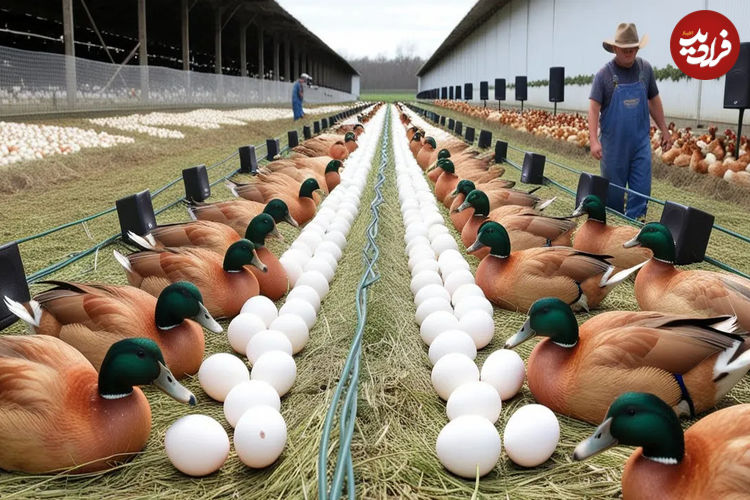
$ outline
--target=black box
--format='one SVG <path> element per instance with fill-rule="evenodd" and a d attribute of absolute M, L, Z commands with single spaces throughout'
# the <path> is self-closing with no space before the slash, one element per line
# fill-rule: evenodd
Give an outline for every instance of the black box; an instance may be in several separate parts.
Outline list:
<path fill-rule="evenodd" d="M 116 206 L 123 239 L 130 242 L 126 234 L 130 231 L 142 236 L 150 232 L 156 226 L 156 222 L 150 192 L 148 189 L 138 193 L 116 200 Z"/>
<path fill-rule="evenodd" d="M 30 301 L 30 295 L 23 265 L 18 246 L 16 242 L 11 242 L 0 246 L 0 277 L 0 296 L 6 296 L 16 301 L 24 303 Z M 0 330 L 10 326 L 19 318 L 9 311 L 5 305 L 4 300 L 0 300 Z"/>
<path fill-rule="evenodd" d="M 546 160 L 546 156 L 539 154 L 530 152 L 526 152 L 524 158 L 522 170 L 521 182 L 529 184 L 543 184 L 544 176 L 544 168 Z"/>
<path fill-rule="evenodd" d="M 309 139 L 312 137 L 312 133 L 310 127 L 311 126 L 306 125 L 304 126 L 303 127 L 303 136 L 305 140 Z"/>
<path fill-rule="evenodd" d="M 508 143 L 504 141 L 498 140 L 495 145 L 495 163 L 502 163 L 507 157 Z"/>
<path fill-rule="evenodd" d="M 472 127 L 468 127 L 467 125 L 465 135 L 465 140 L 471 144 L 473 144 L 473 143 L 475 139 L 475 129 Z"/>
<path fill-rule="evenodd" d="M 249 145 L 238 148 L 240 161 L 240 167 L 239 171 L 243 173 L 257 174 L 258 164 L 254 145 Z"/>
<path fill-rule="evenodd" d="M 288 131 L 288 146 L 290 149 L 297 146 L 299 144 L 298 133 L 296 130 L 291 130 L 293 131 Z"/>
<path fill-rule="evenodd" d="M 492 132 L 485 130 L 481 130 L 479 134 L 478 145 L 479 148 L 484 149 L 491 147 L 492 137 Z"/>
<path fill-rule="evenodd" d="M 210 185 L 205 165 L 199 165 L 182 170 L 182 175 L 185 188 L 185 196 L 187 200 L 202 202 L 210 196 Z"/>
<path fill-rule="evenodd" d="M 267 154 L 266 159 L 271 162 L 277 154 L 278 156 L 280 149 L 280 143 L 279 139 L 271 138 L 272 139 L 266 139 Z"/>
<path fill-rule="evenodd" d="M 455 134 L 460 136 L 463 132 L 463 125 L 461 121 L 456 121 L 455 127 L 454 130 Z"/>
<path fill-rule="evenodd" d="M 669 201 L 667 201 L 663 210 L 660 222 L 670 230 L 675 244 L 675 264 L 689 264 L 703 261 L 714 221 L 714 215 L 694 208 Z"/>
<path fill-rule="evenodd" d="M 326 130 L 324 129 L 328 128 L 328 120 L 327 118 L 323 118 L 321 121 L 321 129 Z"/>
<path fill-rule="evenodd" d="M 314 134 L 319 134 L 321 130 L 320 123 L 319 121 L 314 121 L 313 124 L 313 130 Z"/>
<path fill-rule="evenodd" d="M 590 194 L 597 195 L 606 207 L 607 198 L 609 187 L 609 180 L 600 176 L 584 172 L 580 175 L 577 189 L 575 206 L 578 207 L 585 197 Z"/>
<path fill-rule="evenodd" d="M 454 130 L 455 126 L 455 121 L 453 118 L 449 118 L 448 123 L 448 129 L 450 130 Z"/>

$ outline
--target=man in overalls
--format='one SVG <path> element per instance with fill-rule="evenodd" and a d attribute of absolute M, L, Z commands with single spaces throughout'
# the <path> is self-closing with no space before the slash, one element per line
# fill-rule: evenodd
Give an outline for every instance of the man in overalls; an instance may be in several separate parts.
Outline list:
<path fill-rule="evenodd" d="M 305 116 L 303 110 L 304 88 L 304 83 L 305 85 L 307 75 L 303 73 L 294 84 L 292 90 L 292 103 L 294 120 L 300 119 Z"/>
<path fill-rule="evenodd" d="M 606 51 L 615 53 L 615 57 L 596 73 L 590 97 L 588 119 L 591 153 L 594 158 L 600 160 L 601 175 L 610 181 L 607 206 L 622 213 L 625 191 L 615 186 L 626 187 L 639 193 L 651 195 L 651 179 L 650 114 L 662 134 L 662 151 L 671 148 L 672 142 L 665 121 L 663 108 L 651 65 L 647 61 L 636 57 L 638 50 L 646 45 L 648 38 L 646 34 L 640 41 L 634 23 L 620 23 L 613 40 L 604 41 L 603 46 Z M 632 219 L 645 220 L 648 199 L 628 192 L 625 214 Z M 602 131 L 599 139 L 598 125 Z"/>

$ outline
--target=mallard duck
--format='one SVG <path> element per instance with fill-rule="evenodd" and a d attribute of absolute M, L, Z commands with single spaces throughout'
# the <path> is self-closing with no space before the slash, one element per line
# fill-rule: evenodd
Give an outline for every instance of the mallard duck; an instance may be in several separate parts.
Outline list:
<path fill-rule="evenodd" d="M 201 247 L 218 253 L 223 254 L 230 245 L 241 238 L 233 228 L 225 224 L 218 222 L 197 220 L 189 222 L 161 225 L 154 228 L 145 236 L 156 248 L 191 246 Z"/>
<path fill-rule="evenodd" d="M 267 204 L 241 199 L 205 204 L 207 203 L 192 203 L 188 208 L 188 212 L 193 219 L 220 222 L 233 228 L 238 235 L 243 235 L 246 231 L 248 225 L 253 218 L 261 213 L 267 213 L 272 216 L 277 224 L 283 221 L 298 229 L 299 225 L 290 214 L 286 203 L 279 199 L 272 199 Z"/>
<path fill-rule="evenodd" d="M 707 415 L 683 432 L 680 423 L 669 406 L 652 394 L 628 392 L 618 397 L 609 408 L 603 422 L 592 435 L 577 446 L 573 455 L 574 460 L 582 460 L 616 445 L 639 446 L 632 454 L 625 465 L 622 476 L 622 494 L 624 499 L 682 500 L 687 499 L 733 499 L 746 498 L 750 489 L 750 433 L 750 404 L 735 405 Z"/>
<path fill-rule="evenodd" d="M 138 252 L 125 256 L 114 250 L 115 258 L 125 270 L 130 284 L 156 296 L 171 283 L 179 281 L 189 281 L 195 284 L 201 292 L 206 307 L 212 316 L 219 318 L 232 317 L 238 314 L 245 301 L 259 293 L 259 285 L 256 276 L 243 266 L 253 265 L 264 271 L 266 267 L 258 258 L 255 244 L 245 239 L 240 239 L 228 248 L 223 259 L 220 255 L 208 250 L 193 247 L 156 249 Z"/>
<path fill-rule="evenodd" d="M 0 469 L 30 473 L 46 473 L 64 470 L 71 473 L 82 473 L 106 469 L 130 459 L 144 448 L 150 434 L 151 422 L 150 406 L 139 385 L 153 384 L 179 402 L 195 405 L 196 400 L 193 394 L 176 381 L 166 364 L 158 347 L 152 340 L 141 338 L 120 340 L 111 346 L 104 359 L 99 374 L 79 351 L 57 338 L 45 335 L 0 337 L 0 439 L 3 444 L 0 448 Z"/>
<path fill-rule="evenodd" d="M 409 148 L 413 156 L 416 158 L 417 155 L 422 146 L 423 134 L 420 130 L 419 132 L 414 133 L 411 138 L 409 144 Z"/>
<path fill-rule="evenodd" d="M 536 400 L 557 412 L 593 423 L 601 422 L 610 403 L 621 393 L 629 390 L 646 391 L 656 394 L 681 414 L 691 415 L 712 408 L 750 369 L 750 344 L 745 333 L 732 333 L 736 326 L 734 317 L 697 318 L 646 311 L 635 312 L 619 311 L 601 313 L 579 327 L 570 306 L 557 298 L 548 297 L 536 301 L 529 310 L 528 318 L 518 333 L 506 341 L 505 348 L 511 348 L 536 335 L 547 337 L 534 348 L 527 365 L 528 385 Z"/>
<path fill-rule="evenodd" d="M 425 137 L 425 138 L 421 148 L 418 152 L 416 156 L 416 160 L 418 165 L 424 170 L 436 160 L 435 155 L 435 151 L 437 147 L 436 140 L 430 136 Z"/>
<path fill-rule="evenodd" d="M 618 281 L 609 278 L 615 269 L 608 261 L 608 256 L 588 254 L 568 247 L 548 247 L 527 249 L 511 253 L 510 238 L 504 227 L 493 221 L 487 221 L 480 229 L 476 242 L 466 249 L 469 254 L 485 246 L 490 247 L 490 253 L 482 259 L 475 273 L 476 281 L 488 299 L 501 307 L 512 310 L 527 311 L 537 299 L 548 296 L 555 296 L 570 304 L 575 310 L 595 308 Z"/>
<path fill-rule="evenodd" d="M 315 215 L 317 205 L 313 197 L 313 193 L 320 190 L 318 182 L 312 178 L 308 178 L 296 187 L 293 193 L 293 186 L 282 187 L 266 185 L 262 183 L 240 184 L 235 184 L 232 188 L 232 192 L 237 196 L 254 201 L 267 202 L 274 198 L 277 198 L 285 202 L 291 215 L 299 224 L 303 224 L 309 221 Z"/>
<path fill-rule="evenodd" d="M 750 281 L 737 275 L 701 270 L 681 271 L 675 267 L 675 247 L 671 233 L 667 227 L 659 223 L 648 223 L 640 230 L 636 237 L 623 244 L 627 248 L 638 246 L 643 246 L 653 251 L 653 257 L 647 261 L 638 274 L 635 281 L 635 296 L 641 309 L 658 311 L 675 314 L 686 314 L 702 316 L 737 315 L 740 327 L 744 330 L 750 330 Z"/>
<path fill-rule="evenodd" d="M 551 217 L 540 214 L 530 207 L 518 205 L 505 205 L 490 211 L 490 201 L 486 194 L 479 190 L 474 190 L 468 194 L 464 202 L 458 209 L 461 213 L 468 206 L 473 207 L 473 214 L 465 224 L 461 232 L 461 238 L 465 247 L 470 246 L 476 239 L 478 231 L 482 224 L 489 220 L 500 223 L 506 230 L 510 237 L 511 247 L 517 250 L 546 246 L 570 246 L 572 233 L 577 225 L 575 221 L 569 218 L 561 217 Z M 475 252 L 475 256 L 481 259 L 489 253 L 489 248 L 481 248 Z"/>
<path fill-rule="evenodd" d="M 339 160 L 331 160 L 326 166 L 324 175 L 327 188 L 329 192 L 333 190 L 340 182 L 340 177 L 339 170 L 342 166 L 342 162 Z"/>
<path fill-rule="evenodd" d="M 622 245 L 636 236 L 639 229 L 631 226 L 617 226 L 607 225 L 605 205 L 597 195 L 587 195 L 572 214 L 572 218 L 587 214 L 589 219 L 576 230 L 573 242 L 573 248 L 590 253 L 613 255 L 612 262 L 617 268 L 629 268 L 651 258 L 652 253 L 648 248 L 626 249 Z"/>
<path fill-rule="evenodd" d="M 498 178 L 486 183 L 476 184 L 472 181 L 467 179 L 460 179 L 454 190 L 449 196 L 450 205 L 449 208 L 449 215 L 456 229 L 460 232 L 465 224 L 472 215 L 471 211 L 466 211 L 458 212 L 458 208 L 464 202 L 467 195 L 472 191 L 476 189 L 480 190 L 486 193 L 498 189 L 508 189 L 514 186 L 516 182 Z"/>
<path fill-rule="evenodd" d="M 459 177 L 455 173 L 453 162 L 449 159 L 442 159 L 437 162 L 438 169 L 435 171 L 442 172 L 438 177 L 435 182 L 434 190 L 435 196 L 440 202 L 447 206 L 448 204 L 449 196 L 455 189 L 459 181 Z"/>
<path fill-rule="evenodd" d="M 249 223 L 245 237 L 255 244 L 258 257 L 265 266 L 267 270 L 262 270 L 252 266 L 247 267 L 255 276 L 258 280 L 260 293 L 274 301 L 279 299 L 288 291 L 288 277 L 285 269 L 276 256 L 265 247 L 265 240 L 268 235 L 278 234 L 273 218 L 267 214 L 259 214 Z"/>
<path fill-rule="evenodd" d="M 168 365 L 177 378 L 196 373 L 203 359 L 205 341 L 201 325 L 213 332 L 222 332 L 222 328 L 212 317 L 204 305 L 200 291 L 191 283 L 182 281 L 166 286 L 157 299 L 140 289 L 130 286 L 86 284 L 57 281 L 49 281 L 54 287 L 39 294 L 27 304 L 22 304 L 5 297 L 5 303 L 9 310 L 29 325 L 34 333 L 57 337 L 79 350 L 98 371 L 110 346 L 123 338 L 144 337 L 155 341 L 163 353 Z"/>

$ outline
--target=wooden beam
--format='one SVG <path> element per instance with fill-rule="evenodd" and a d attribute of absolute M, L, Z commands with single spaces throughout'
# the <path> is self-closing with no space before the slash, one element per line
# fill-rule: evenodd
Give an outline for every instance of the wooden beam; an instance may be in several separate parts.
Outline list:
<path fill-rule="evenodd" d="M 277 33 L 275 33 L 273 39 L 273 73 L 274 71 L 273 78 L 274 80 L 279 81 L 280 79 L 280 45 L 279 38 Z"/>
<path fill-rule="evenodd" d="M 215 56 L 215 74 L 222 74 L 222 45 L 221 41 L 222 25 L 222 12 L 223 8 L 219 7 L 214 10 L 214 34 Z"/>
<path fill-rule="evenodd" d="M 63 34 L 65 53 L 66 95 L 68 105 L 74 105 L 76 97 L 77 84 L 76 77 L 75 50 L 73 11 L 72 0 L 62 0 L 63 20 Z"/>
<path fill-rule="evenodd" d="M 284 44 L 284 75 L 286 81 L 292 81 L 293 79 L 291 72 L 291 60 L 290 52 L 291 40 L 287 38 Z"/>
<path fill-rule="evenodd" d="M 257 34 L 258 56 L 258 68 L 259 78 L 263 79 L 265 74 L 264 55 L 263 29 L 264 27 L 257 25 Z"/>
<path fill-rule="evenodd" d="M 189 36 L 189 13 L 190 7 L 188 4 L 188 0 L 181 0 L 181 8 L 180 12 L 181 16 L 181 38 L 182 48 L 183 70 L 188 71 L 190 70 L 190 59 Z"/>
<path fill-rule="evenodd" d="M 147 0 L 138 0 L 137 4 L 138 10 L 138 26 L 139 50 L 139 60 L 141 80 L 141 100 L 147 101 L 149 97 L 148 53 L 147 46 L 146 1 Z"/>
<path fill-rule="evenodd" d="M 240 56 L 241 76 L 246 77 L 248 72 L 247 71 L 247 31 L 248 25 L 246 24 L 240 28 L 239 39 Z"/>

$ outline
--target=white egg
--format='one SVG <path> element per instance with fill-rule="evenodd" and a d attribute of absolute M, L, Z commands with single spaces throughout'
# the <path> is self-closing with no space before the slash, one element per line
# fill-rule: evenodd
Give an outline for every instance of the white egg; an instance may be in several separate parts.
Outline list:
<path fill-rule="evenodd" d="M 241 314 L 246 313 L 254 314 L 262 319 L 267 327 L 278 315 L 278 311 L 273 301 L 267 297 L 262 295 L 259 295 L 252 297 L 245 302 L 241 309 Z"/>
<path fill-rule="evenodd" d="M 467 297 L 471 296 L 475 296 L 485 298 L 484 292 L 482 290 L 478 285 L 471 283 L 473 284 L 465 284 L 458 287 L 451 295 L 451 300 L 455 307 L 458 303 L 462 300 Z"/>
<path fill-rule="evenodd" d="M 499 394 L 493 386 L 485 382 L 479 381 L 463 384 L 456 388 L 451 394 L 447 402 L 446 410 L 449 421 L 463 415 L 477 415 L 486 418 L 494 424 L 498 420 L 502 406 L 502 401 Z"/>
<path fill-rule="evenodd" d="M 441 253 L 438 260 L 442 270 L 443 265 L 450 261 L 459 260 L 457 261 L 465 260 L 461 253 L 457 250 L 451 250 L 447 250 Z"/>
<path fill-rule="evenodd" d="M 430 314 L 436 311 L 446 311 L 453 314 L 453 309 L 449 301 L 442 297 L 433 297 L 423 301 L 417 308 L 415 315 L 415 320 L 417 324 L 421 325 L 425 318 Z"/>
<path fill-rule="evenodd" d="M 416 295 L 416 294 L 421 288 L 431 284 L 442 285 L 442 280 L 439 274 L 433 271 L 422 271 L 422 272 L 414 276 L 411 280 L 410 286 L 412 293 Z"/>
<path fill-rule="evenodd" d="M 283 259 L 292 261 L 297 263 L 301 266 L 305 264 L 311 257 L 306 251 L 302 251 L 292 248 L 287 250 L 280 256 L 279 260 Z"/>
<path fill-rule="evenodd" d="M 237 385 L 227 394 L 223 407 L 225 417 L 231 426 L 235 427 L 240 418 L 249 408 L 259 405 L 265 405 L 273 408 L 277 411 L 280 411 L 280 398 L 276 390 L 269 383 L 259 380 L 250 380 Z"/>
<path fill-rule="evenodd" d="M 543 464 L 553 455 L 559 441 L 560 427 L 557 418 L 553 412 L 545 406 L 537 404 L 528 404 L 515 411 L 506 424 L 503 437 L 506 453 L 513 462 L 524 467 L 533 467 Z"/>
<path fill-rule="evenodd" d="M 284 305 L 279 310 L 279 316 L 289 314 L 298 316 L 302 318 L 309 330 L 314 325 L 317 317 L 317 314 L 313 305 L 302 299 L 287 299 Z"/>
<path fill-rule="evenodd" d="M 406 242 L 411 241 L 412 238 L 419 236 L 426 237 L 427 235 L 427 229 L 422 222 L 418 222 L 420 223 L 416 223 L 408 225 L 405 234 Z"/>
<path fill-rule="evenodd" d="M 337 261 L 341 260 L 342 254 L 342 250 L 337 244 L 332 241 L 324 241 L 317 247 L 316 252 L 325 252 L 329 253 L 334 256 Z"/>
<path fill-rule="evenodd" d="M 440 234 L 433 238 L 431 244 L 434 251 L 439 255 L 450 249 L 459 249 L 454 237 L 447 233 L 443 233 L 445 234 Z"/>
<path fill-rule="evenodd" d="M 313 232 L 321 236 L 325 233 L 328 225 L 328 220 L 324 220 L 316 216 L 307 224 L 301 234 L 307 232 Z"/>
<path fill-rule="evenodd" d="M 453 313 L 445 311 L 435 311 L 427 316 L 422 322 L 420 326 L 420 335 L 423 341 L 429 346 L 438 335 L 446 330 L 459 329 L 459 322 Z"/>
<path fill-rule="evenodd" d="M 311 250 L 310 256 L 317 247 L 323 240 L 322 235 L 319 233 L 313 231 L 309 231 L 305 228 L 296 239 L 295 242 L 303 243 L 308 246 Z"/>
<path fill-rule="evenodd" d="M 227 331 L 228 339 L 234 351 L 244 354 L 249 340 L 253 336 L 258 332 L 267 328 L 266 322 L 261 317 L 256 314 L 250 313 L 241 313 L 232 319 L 228 326 Z"/>
<path fill-rule="evenodd" d="M 293 354 L 300 352 L 305 346 L 309 338 L 309 329 L 304 319 L 296 315 L 290 314 L 283 314 L 274 320 L 269 327 L 269 329 L 280 331 L 288 338 L 292 346 Z"/>
<path fill-rule="evenodd" d="M 421 244 L 412 246 L 408 253 L 410 260 L 415 259 L 419 257 L 424 258 L 430 258 L 435 259 L 436 255 L 429 244 Z"/>
<path fill-rule="evenodd" d="M 346 219 L 341 218 L 332 221 L 329 227 L 329 229 L 338 231 L 346 235 L 348 234 L 351 227 L 351 225 Z"/>
<path fill-rule="evenodd" d="M 445 277 L 450 275 L 459 270 L 470 271 L 470 267 L 466 260 L 459 258 L 453 258 L 439 262 L 440 270 L 441 274 Z M 450 249 L 442 251 L 444 253 Z"/>
<path fill-rule="evenodd" d="M 166 453 L 173 466 L 185 474 L 196 477 L 204 476 L 215 472 L 226 462 L 230 449 L 230 444 L 228 436 L 221 424 L 209 416 L 197 414 L 183 416 L 176 421 L 167 429 L 164 444 Z"/>
<path fill-rule="evenodd" d="M 420 305 L 426 300 L 432 298 L 443 298 L 448 301 L 450 301 L 450 296 L 442 285 L 435 284 L 431 284 L 423 287 L 418 291 L 414 298 L 415 305 L 418 307 Z"/>
<path fill-rule="evenodd" d="M 470 311 L 470 314 L 464 314 L 458 322 L 461 330 L 465 331 L 471 336 L 475 343 L 477 349 L 482 349 L 491 342 L 494 335 L 494 322 L 492 316 L 485 311 L 476 309 Z"/>
<path fill-rule="evenodd" d="M 346 245 L 347 241 L 346 240 L 346 236 L 341 232 L 337 230 L 332 231 L 328 231 L 324 236 L 325 241 L 331 241 L 337 245 L 339 249 L 343 250 Z"/>
<path fill-rule="evenodd" d="M 442 220 L 438 223 L 433 224 L 428 227 L 428 237 L 432 243 L 434 243 L 435 238 L 442 234 L 449 234 L 449 229 L 444 225 Z"/>
<path fill-rule="evenodd" d="M 286 273 L 291 287 L 294 287 L 299 277 L 303 273 L 303 269 L 299 262 L 283 256 L 279 260 Z"/>
<path fill-rule="evenodd" d="M 489 383 L 495 387 L 503 400 L 508 400 L 517 394 L 523 384 L 525 377 L 525 367 L 522 359 L 515 351 L 506 349 L 500 349 L 490 354 L 483 364 L 481 372 L 481 380 Z"/>
<path fill-rule="evenodd" d="M 330 289 L 328 281 L 324 275 L 318 271 L 311 270 L 309 271 L 305 271 L 298 279 L 295 285 L 307 285 L 312 287 L 318 294 L 321 300 L 326 296 Z"/>
<path fill-rule="evenodd" d="M 251 364 L 254 364 L 259 357 L 266 352 L 274 350 L 279 350 L 293 355 L 293 350 L 291 342 L 285 334 L 277 330 L 264 330 L 259 332 L 251 338 L 246 347 L 246 354 Z"/>
<path fill-rule="evenodd" d="M 293 241 L 291 245 L 289 250 L 293 250 L 304 255 L 307 258 L 311 257 L 314 250 L 305 239 L 300 240 L 299 237 L 294 241 Z"/>
<path fill-rule="evenodd" d="M 253 468 L 264 468 L 275 462 L 281 454 L 285 446 L 287 437 L 287 429 L 285 421 L 279 412 L 273 408 L 263 405 L 259 405 L 248 409 L 238 421 L 234 433 L 234 448 L 241 461 L 246 465 Z"/>
<path fill-rule="evenodd" d="M 276 350 L 263 353 L 255 362 L 250 373 L 250 380 L 261 380 L 266 382 L 273 386 L 280 396 L 284 396 L 293 385 L 296 378 L 297 371 L 296 364 L 292 356 L 285 352 Z"/>
<path fill-rule="evenodd" d="M 412 251 L 408 261 L 408 267 L 412 274 L 415 275 L 414 269 L 420 262 L 427 261 L 435 261 L 435 256 L 431 249 L 430 250 L 426 250 L 416 247 Z"/>
<path fill-rule="evenodd" d="M 448 353 L 440 358 L 435 364 L 432 369 L 431 376 L 432 385 L 440 397 L 444 400 L 448 400 L 452 392 L 459 386 L 465 383 L 479 381 L 479 370 L 473 360 L 462 353 Z"/>
<path fill-rule="evenodd" d="M 308 285 L 294 286 L 287 296 L 287 301 L 294 299 L 300 299 L 305 301 L 312 305 L 316 312 L 319 312 L 321 303 L 320 298 L 314 288 Z"/>
<path fill-rule="evenodd" d="M 314 270 L 320 272 L 326 279 L 330 283 L 334 276 L 335 269 L 330 266 L 325 258 L 314 257 L 303 267 L 303 271 L 307 271 Z"/>
<path fill-rule="evenodd" d="M 475 296 L 467 296 L 462 298 L 462 300 L 457 302 L 455 306 L 455 315 L 460 320 L 464 315 L 473 311 L 474 310 L 481 310 L 491 316 L 494 314 L 494 310 L 490 301 L 483 297 Z"/>
<path fill-rule="evenodd" d="M 473 339 L 465 332 L 461 330 L 446 330 L 438 335 L 432 342 L 429 347 L 428 355 L 430 360 L 433 365 L 441 358 L 450 353 L 458 353 L 463 354 L 473 360 L 476 358 L 477 350 Z"/>
<path fill-rule="evenodd" d="M 469 270 L 463 269 L 457 269 L 448 274 L 444 281 L 444 285 L 447 291 L 452 294 L 458 287 L 462 285 L 475 283 L 474 275 Z"/>
<path fill-rule="evenodd" d="M 411 240 L 406 246 L 406 250 L 407 256 L 411 249 L 415 246 L 419 245 L 429 247 L 430 245 L 429 239 L 423 236 L 419 236 L 421 237 L 416 237 Z"/>
<path fill-rule="evenodd" d="M 475 478 L 478 472 L 480 477 L 485 475 L 494 468 L 499 458 L 502 448 L 500 436 L 494 425 L 490 421 L 483 417 L 475 415 L 463 415 L 452 420 L 442 429 L 438 436 L 436 444 L 436 451 L 439 459 L 445 468 L 454 474 L 469 479 Z"/>
<path fill-rule="evenodd" d="M 433 258 L 421 260 L 415 263 L 413 267 L 410 270 L 413 276 L 418 274 L 423 271 L 431 271 L 438 272 L 439 270 L 437 261 L 433 256 Z"/>
<path fill-rule="evenodd" d="M 244 362 L 239 358 L 231 354 L 225 353 L 217 353 L 210 356 L 203 361 L 199 369 L 198 374 L 199 381 L 201 386 L 212 399 L 223 402 L 228 392 L 236 385 L 250 378 L 248 369 Z"/>
<path fill-rule="evenodd" d="M 328 251 L 325 250 L 321 251 L 316 249 L 313 259 L 321 259 L 328 263 L 329 266 L 335 271 L 338 266 L 338 261 L 335 256 Z"/>

